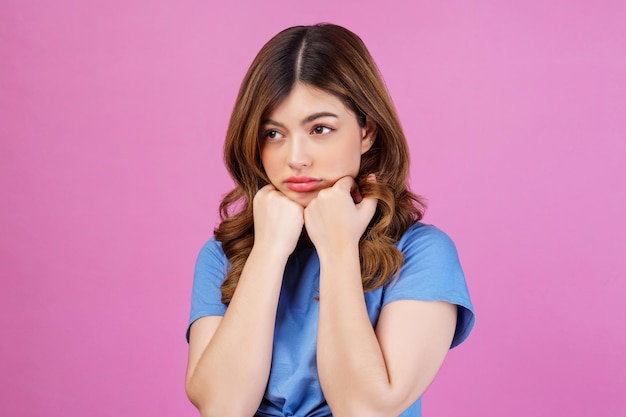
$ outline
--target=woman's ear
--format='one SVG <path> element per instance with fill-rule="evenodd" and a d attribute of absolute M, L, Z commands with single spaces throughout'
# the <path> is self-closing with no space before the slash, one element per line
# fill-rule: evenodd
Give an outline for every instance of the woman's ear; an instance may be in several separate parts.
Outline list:
<path fill-rule="evenodd" d="M 365 126 L 361 128 L 362 135 L 361 146 L 361 155 L 368 151 L 372 147 L 377 135 L 376 136 L 377 130 L 377 126 L 375 122 L 368 118 L 366 120 Z"/>

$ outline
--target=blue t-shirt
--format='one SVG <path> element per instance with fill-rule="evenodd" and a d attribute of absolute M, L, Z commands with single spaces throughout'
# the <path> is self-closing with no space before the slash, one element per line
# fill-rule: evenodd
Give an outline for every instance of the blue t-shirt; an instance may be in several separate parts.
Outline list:
<path fill-rule="evenodd" d="M 327 417 L 332 415 L 321 390 L 316 365 L 316 346 L 319 309 L 318 297 L 320 268 L 317 254 L 313 245 L 299 245 L 289 259 L 286 266 L 277 311 L 271 369 L 265 394 L 256 416 L 274 416 Z M 458 315 L 456 329 L 451 348 L 456 346 L 465 340 L 473 327 L 475 318 L 465 279 L 454 244 L 446 234 L 434 226 L 418 222 L 408 229 L 396 245 L 406 258 L 398 277 L 382 287 L 364 294 L 370 320 L 375 327 L 382 307 L 396 300 L 409 300 L 445 301 L 458 306 Z M 189 327 L 196 320 L 204 316 L 223 315 L 228 307 L 221 303 L 220 287 L 228 268 L 228 262 L 221 248 L 221 244 L 212 238 L 203 246 L 197 260 L 193 284 Z M 400 417 L 421 417 L 421 399 L 417 399 Z"/>

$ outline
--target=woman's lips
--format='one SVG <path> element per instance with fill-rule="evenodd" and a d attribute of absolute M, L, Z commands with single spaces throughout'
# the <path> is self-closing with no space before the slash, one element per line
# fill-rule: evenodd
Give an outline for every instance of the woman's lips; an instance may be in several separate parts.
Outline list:
<path fill-rule="evenodd" d="M 290 177 L 286 182 L 286 186 L 291 190 L 297 192 L 308 192 L 313 191 L 317 188 L 321 181 L 317 179 L 308 177 Z"/>

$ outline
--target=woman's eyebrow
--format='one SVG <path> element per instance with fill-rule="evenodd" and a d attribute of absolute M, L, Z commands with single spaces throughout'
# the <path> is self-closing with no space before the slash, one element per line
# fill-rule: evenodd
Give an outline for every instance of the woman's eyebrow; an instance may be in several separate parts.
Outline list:
<path fill-rule="evenodd" d="M 269 119 L 264 119 L 263 121 L 262 119 L 261 125 L 272 125 L 283 128 L 285 127 L 284 125 L 276 121 Z"/>
<path fill-rule="evenodd" d="M 319 112 L 311 115 L 307 117 L 303 120 L 301 124 L 303 125 L 311 122 L 319 118 L 326 117 L 330 117 L 339 118 L 339 116 L 333 113 L 329 112 Z"/>
<path fill-rule="evenodd" d="M 301 122 L 301 126 L 312 122 L 319 118 L 326 117 L 330 117 L 339 118 L 339 116 L 333 113 L 329 112 L 320 112 L 309 115 Z M 273 125 L 279 127 L 284 128 L 285 126 L 279 122 L 275 121 L 271 119 L 264 119 L 261 124 L 264 125 Z"/>

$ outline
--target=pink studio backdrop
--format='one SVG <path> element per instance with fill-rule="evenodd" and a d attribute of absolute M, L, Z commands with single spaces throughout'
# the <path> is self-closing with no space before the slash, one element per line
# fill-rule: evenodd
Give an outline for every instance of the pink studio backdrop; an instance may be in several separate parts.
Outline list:
<path fill-rule="evenodd" d="M 466 343 L 452 353 L 424 400 L 425 416 L 626 416 L 626 337 L 622 300 L 626 291 L 625 228 L 626 98 L 626 4 L 622 1 L 494 1 L 384 3 L 321 1 L 297 3 L 161 1 L 4 1 L 0 6 L 0 304 L 0 416 L 196 416 L 183 391 L 187 344 L 184 339 L 195 255 L 216 224 L 218 199 L 231 187 L 221 161 L 222 139 L 240 80 L 255 53 L 269 37 L 287 26 L 327 21 L 343 24 L 361 35 L 380 66 L 404 124 L 413 154 L 412 187 L 431 201 L 426 220 L 446 230 L 457 243 L 478 314 L 476 329 Z"/>

